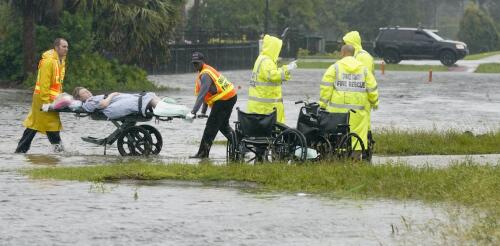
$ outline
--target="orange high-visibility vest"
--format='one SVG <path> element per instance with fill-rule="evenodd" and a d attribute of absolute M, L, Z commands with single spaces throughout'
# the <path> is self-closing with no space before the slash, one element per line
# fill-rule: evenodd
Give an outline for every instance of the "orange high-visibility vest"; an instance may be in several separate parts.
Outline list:
<path fill-rule="evenodd" d="M 40 94 L 40 69 L 43 64 L 47 62 L 51 62 L 53 65 L 53 74 L 51 84 L 49 88 L 49 96 L 51 100 L 54 100 L 62 91 L 63 82 L 64 76 L 64 67 L 61 63 L 60 65 L 57 54 L 55 54 L 50 57 L 51 58 L 41 59 L 38 66 L 38 71 L 37 78 L 34 91 L 34 94 Z M 51 50 L 51 52 L 55 53 L 56 51 L 55 50 Z"/>
<path fill-rule="evenodd" d="M 208 74 L 216 86 L 218 92 L 212 95 L 209 91 L 204 98 L 205 103 L 211 107 L 214 103 L 219 100 L 228 100 L 236 95 L 236 90 L 233 84 L 228 80 L 220 73 L 212 67 L 206 64 L 204 64 L 202 69 L 199 73 L 195 82 L 195 95 L 198 95 L 201 87 L 201 78 L 203 74 Z"/>

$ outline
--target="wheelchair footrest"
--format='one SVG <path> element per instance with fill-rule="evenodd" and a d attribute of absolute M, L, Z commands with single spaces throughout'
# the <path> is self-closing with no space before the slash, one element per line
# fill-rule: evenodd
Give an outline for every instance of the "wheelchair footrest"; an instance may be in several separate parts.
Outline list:
<path fill-rule="evenodd" d="M 104 146 L 106 142 L 106 141 L 105 137 L 104 139 L 100 139 L 93 137 L 87 136 L 89 137 L 81 137 L 82 140 L 86 142 L 92 143 L 98 145 L 102 145 Z"/>

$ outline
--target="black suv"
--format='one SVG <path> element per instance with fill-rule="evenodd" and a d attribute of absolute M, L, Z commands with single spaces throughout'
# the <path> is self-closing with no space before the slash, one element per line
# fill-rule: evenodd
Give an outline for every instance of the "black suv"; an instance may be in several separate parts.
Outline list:
<path fill-rule="evenodd" d="M 388 27 L 379 29 L 379 33 L 374 43 L 374 50 L 377 56 L 382 57 L 387 64 L 396 64 L 405 59 L 429 59 L 440 60 L 443 65 L 449 66 L 453 65 L 456 61 L 465 57 L 468 53 L 468 49 L 466 43 L 455 41 L 445 40 L 436 34 L 437 30 L 433 30 L 418 28 L 409 28 Z"/>

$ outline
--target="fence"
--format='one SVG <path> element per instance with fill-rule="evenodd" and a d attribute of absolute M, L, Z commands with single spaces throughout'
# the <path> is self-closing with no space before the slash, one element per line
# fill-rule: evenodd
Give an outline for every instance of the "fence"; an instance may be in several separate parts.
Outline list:
<path fill-rule="evenodd" d="M 198 51 L 203 53 L 207 59 L 207 63 L 219 70 L 227 70 L 252 69 L 259 52 L 258 42 L 246 42 L 248 43 L 232 44 L 178 44 L 170 47 L 170 58 L 169 62 L 156 68 L 150 69 L 149 73 L 156 74 L 164 74 L 187 73 L 194 71 L 191 62 L 191 56 L 193 52 Z"/>

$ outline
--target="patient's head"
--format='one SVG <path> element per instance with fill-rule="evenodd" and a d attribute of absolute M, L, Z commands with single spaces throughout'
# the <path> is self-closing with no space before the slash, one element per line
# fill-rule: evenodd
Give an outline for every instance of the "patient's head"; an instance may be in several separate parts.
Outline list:
<path fill-rule="evenodd" d="M 73 96 L 75 100 L 79 100 L 84 102 L 89 98 L 93 96 L 91 92 L 87 89 L 83 87 L 76 87 L 73 91 Z"/>

